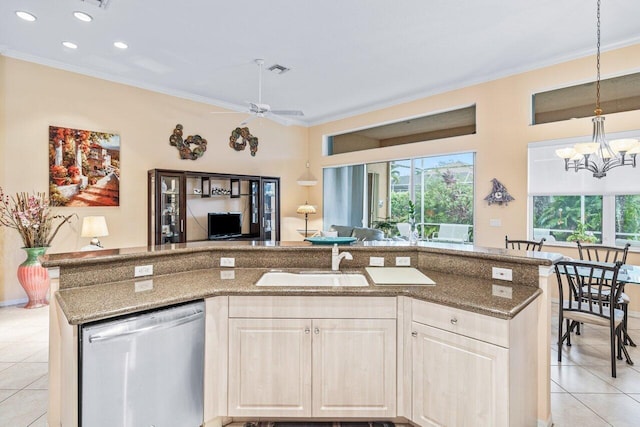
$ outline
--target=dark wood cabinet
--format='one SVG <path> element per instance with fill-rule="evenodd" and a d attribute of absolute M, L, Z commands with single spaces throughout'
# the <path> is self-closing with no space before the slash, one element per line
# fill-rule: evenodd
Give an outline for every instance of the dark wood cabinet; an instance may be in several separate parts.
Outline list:
<path fill-rule="evenodd" d="M 150 246 L 209 239 L 209 213 L 223 213 L 240 214 L 242 223 L 240 236 L 234 235 L 234 239 L 268 240 L 275 241 L 280 240 L 280 207 L 279 178 L 215 173 L 153 169 L 148 172 L 148 242 Z"/>

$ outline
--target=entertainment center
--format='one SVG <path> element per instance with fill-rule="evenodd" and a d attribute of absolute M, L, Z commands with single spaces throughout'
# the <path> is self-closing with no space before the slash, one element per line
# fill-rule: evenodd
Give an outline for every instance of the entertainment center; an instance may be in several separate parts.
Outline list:
<path fill-rule="evenodd" d="M 242 239 L 269 241 L 280 241 L 280 215 L 279 178 L 258 176 L 159 169 L 148 170 L 148 245 L 152 246 L 192 241 Z"/>

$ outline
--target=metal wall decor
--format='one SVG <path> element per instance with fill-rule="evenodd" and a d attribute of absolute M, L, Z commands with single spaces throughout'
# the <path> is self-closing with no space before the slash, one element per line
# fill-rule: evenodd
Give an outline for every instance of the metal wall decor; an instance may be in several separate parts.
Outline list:
<path fill-rule="evenodd" d="M 196 160 L 203 156 L 207 148 L 207 140 L 198 135 L 188 136 L 184 141 L 182 137 L 183 133 L 183 126 L 178 123 L 169 139 L 170 146 L 174 146 L 178 149 L 181 159 L 185 159 Z M 194 145 L 193 149 L 190 147 Z"/>
<path fill-rule="evenodd" d="M 242 127 L 244 128 L 237 127 L 232 131 L 229 142 L 230 147 L 237 151 L 241 151 L 245 149 L 248 143 L 251 151 L 251 156 L 255 156 L 255 155 L 258 150 L 258 138 L 252 135 L 248 127 Z"/>
<path fill-rule="evenodd" d="M 503 204 L 508 205 L 508 202 L 515 200 L 508 192 L 505 186 L 498 181 L 495 177 L 491 182 L 493 186 L 490 194 L 484 198 L 490 206 L 493 202 L 501 205 Z"/>

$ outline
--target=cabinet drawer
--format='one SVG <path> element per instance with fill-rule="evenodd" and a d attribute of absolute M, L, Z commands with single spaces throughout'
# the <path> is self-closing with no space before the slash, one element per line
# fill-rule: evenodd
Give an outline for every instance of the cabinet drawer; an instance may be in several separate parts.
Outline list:
<path fill-rule="evenodd" d="M 284 296 L 229 296 L 229 317 L 264 318 L 386 318 L 396 319 L 397 303 L 395 297 L 366 297 Z"/>
<path fill-rule="evenodd" d="M 509 321 L 437 304 L 416 300 L 412 300 L 412 320 L 427 325 L 501 346 L 507 348 L 509 347 Z"/>

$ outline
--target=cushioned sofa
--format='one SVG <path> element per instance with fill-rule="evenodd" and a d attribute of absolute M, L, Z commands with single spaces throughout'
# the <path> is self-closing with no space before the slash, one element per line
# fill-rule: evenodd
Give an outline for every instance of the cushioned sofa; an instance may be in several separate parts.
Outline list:
<path fill-rule="evenodd" d="M 377 229 L 361 227 L 348 226 L 336 225 L 332 225 L 328 231 L 335 231 L 338 233 L 338 237 L 355 237 L 358 241 L 387 240 L 381 230 Z"/>

